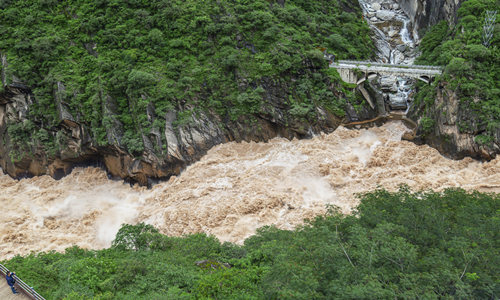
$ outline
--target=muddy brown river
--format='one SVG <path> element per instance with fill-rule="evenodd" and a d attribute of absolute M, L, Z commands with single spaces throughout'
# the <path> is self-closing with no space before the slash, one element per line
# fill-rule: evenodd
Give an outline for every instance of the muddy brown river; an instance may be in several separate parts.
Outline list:
<path fill-rule="evenodd" d="M 241 243 L 259 227 L 272 224 L 284 229 L 292 229 L 308 218 L 324 213 L 326 204 L 336 205 L 347 214 L 358 203 L 357 194 L 383 187 L 389 190 L 396 190 L 403 183 L 415 190 L 433 189 L 438 191 L 448 187 L 458 187 L 486 192 L 500 192 L 500 158 L 482 163 L 469 158 L 457 161 L 445 158 L 434 149 L 424 145 L 420 146 L 400 139 L 406 128 L 401 122 L 394 121 L 377 128 L 352 130 L 341 127 L 331 134 L 323 134 L 307 140 L 289 140 L 277 138 L 265 143 L 228 143 L 214 147 L 198 162 L 190 166 L 179 176 L 156 185 L 150 190 L 138 186 L 132 187 L 120 181 L 110 181 L 103 170 L 92 168 L 77 168 L 68 176 L 58 181 L 46 176 L 15 181 L 6 175 L 0 175 L 0 204 L 2 208 L 0 232 L 0 259 L 6 259 L 18 254 L 52 250 L 61 251 L 73 245 L 97 249 L 109 246 L 122 223 L 146 222 L 155 226 L 164 234 L 179 236 L 187 233 L 202 232 L 214 235 L 221 240 Z"/>

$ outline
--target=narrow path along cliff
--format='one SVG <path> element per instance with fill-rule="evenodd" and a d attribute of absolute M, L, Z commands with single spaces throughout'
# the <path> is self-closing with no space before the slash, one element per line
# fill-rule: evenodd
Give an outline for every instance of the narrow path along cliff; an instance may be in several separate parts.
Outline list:
<path fill-rule="evenodd" d="M 485 163 L 468 158 L 457 161 L 444 158 L 435 149 L 400 140 L 407 129 L 400 121 L 391 121 L 380 127 L 357 130 L 351 130 L 341 127 L 331 134 L 322 134 L 308 140 L 273 139 L 268 143 L 228 143 L 214 147 L 198 162 L 190 166 L 179 176 L 148 189 L 108 179 L 104 171 L 96 168 L 77 168 L 68 176 L 58 181 L 46 176 L 16 181 L 6 175 L 0 175 L 0 204 L 3 208 L 0 251 L 0 259 L 10 258 L 17 254 L 53 250 L 60 251 L 75 244 L 87 248 L 100 248 L 109 246 L 121 224 L 141 222 L 152 224 L 168 235 L 179 235 L 196 232 L 212 234 L 224 241 L 241 242 L 259 227 L 274 224 L 280 228 L 292 228 L 302 223 L 304 218 L 311 218 L 325 212 L 327 204 L 336 205 L 347 214 L 357 203 L 356 194 L 382 187 L 395 191 L 403 183 L 416 190 L 425 189 L 442 190 L 450 186 L 486 192 L 500 192 L 500 157 Z"/>
<path fill-rule="evenodd" d="M 0 299 L 5 300 L 14 300 L 31 299 L 24 294 L 25 293 L 13 294 L 11 290 L 11 289 L 7 284 L 5 280 L 5 278 L 0 278 Z"/>

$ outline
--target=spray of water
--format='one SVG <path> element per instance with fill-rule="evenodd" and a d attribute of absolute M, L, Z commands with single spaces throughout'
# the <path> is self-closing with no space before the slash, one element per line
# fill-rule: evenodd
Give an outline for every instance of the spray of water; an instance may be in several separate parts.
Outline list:
<path fill-rule="evenodd" d="M 359 202 L 355 194 L 370 191 L 380 186 L 394 191 L 403 183 L 414 189 L 428 189 L 441 190 L 447 187 L 459 187 L 489 192 L 500 192 L 500 158 L 484 163 L 467 158 L 459 161 L 445 159 L 434 149 L 399 140 L 406 129 L 400 122 L 390 122 L 381 127 L 364 130 L 350 130 L 340 127 L 333 134 L 320 135 L 308 140 L 274 139 L 267 143 L 228 143 L 214 147 L 198 162 L 190 166 L 179 176 L 157 185 L 149 190 L 139 186 L 132 187 L 122 182 L 109 180 L 104 171 L 94 168 L 76 169 L 68 176 L 58 182 L 47 176 L 16 181 L 5 175 L 0 175 L 2 222 L 0 229 L 0 259 L 9 258 L 17 254 L 27 254 L 31 251 L 63 250 L 73 245 L 88 248 L 108 247 L 122 223 L 146 222 L 155 226 L 163 233 L 176 236 L 197 232 L 212 234 L 224 241 L 241 242 L 261 226 L 273 224 L 284 229 L 292 229 L 308 218 L 324 213 L 326 204 L 338 205 L 346 214 Z"/>

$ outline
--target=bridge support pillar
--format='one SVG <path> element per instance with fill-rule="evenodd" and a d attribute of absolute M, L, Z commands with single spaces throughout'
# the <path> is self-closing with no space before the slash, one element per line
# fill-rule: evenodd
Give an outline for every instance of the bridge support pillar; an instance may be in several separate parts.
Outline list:
<path fill-rule="evenodd" d="M 347 83 L 355 84 L 358 80 L 356 75 L 355 72 L 350 69 L 346 69 L 344 68 L 342 69 L 338 69 L 338 71 L 342 80 Z"/>
<path fill-rule="evenodd" d="M 362 84 L 361 84 L 357 86 L 358 89 L 362 94 L 369 104 L 372 109 L 375 109 L 375 106 L 373 100 L 372 100 L 370 95 L 367 90 L 366 90 Z"/>

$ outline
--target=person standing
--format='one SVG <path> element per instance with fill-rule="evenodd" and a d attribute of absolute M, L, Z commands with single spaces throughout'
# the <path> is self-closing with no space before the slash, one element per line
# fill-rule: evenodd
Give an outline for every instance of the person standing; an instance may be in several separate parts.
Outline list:
<path fill-rule="evenodd" d="M 15 288 L 14 286 L 15 282 L 15 280 L 13 276 L 15 276 L 15 273 L 8 271 L 6 275 L 6 279 L 7 283 L 11 288 L 13 293 L 16 294 L 18 293 Z"/>

